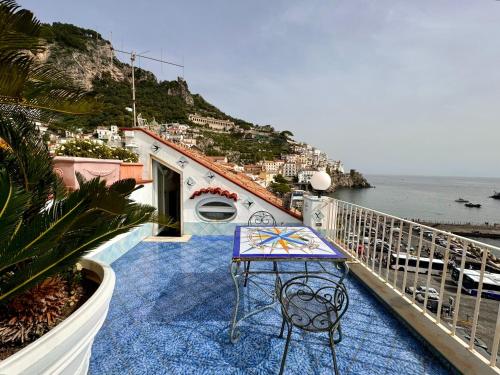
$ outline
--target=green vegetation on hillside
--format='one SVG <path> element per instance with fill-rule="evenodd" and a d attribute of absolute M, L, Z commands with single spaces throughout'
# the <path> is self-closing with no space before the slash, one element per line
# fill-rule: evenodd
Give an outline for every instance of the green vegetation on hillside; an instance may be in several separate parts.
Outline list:
<path fill-rule="evenodd" d="M 275 194 L 279 196 L 282 196 L 287 193 L 291 191 L 290 182 L 284 178 L 281 174 L 279 174 L 274 177 L 274 181 L 271 183 L 269 187 L 271 191 Z"/>
<path fill-rule="evenodd" d="M 244 129 L 249 129 L 253 124 L 227 115 L 208 102 L 200 94 L 190 94 L 186 82 L 180 81 L 158 81 L 152 72 L 135 67 L 136 93 L 136 103 L 137 113 L 141 113 L 143 118 L 150 120 L 155 118 L 158 123 L 173 122 L 181 122 L 188 123 L 188 115 L 195 112 L 202 115 L 231 120 Z M 93 128 L 99 125 L 109 125 L 128 126 L 132 124 L 132 115 L 125 111 L 125 107 L 131 107 L 131 71 L 130 66 L 115 59 L 113 65 L 121 70 L 126 78 L 123 82 L 115 80 L 106 72 L 96 72 L 98 77 L 93 82 L 93 90 L 104 106 L 98 113 L 73 119 L 65 124 L 72 127 Z M 62 23 L 44 24 L 41 28 L 41 35 L 50 46 L 50 61 L 64 64 L 76 64 L 72 52 L 76 50 L 89 56 L 88 61 L 92 62 L 100 54 L 91 53 L 104 40 L 100 34 L 95 31 L 78 27 L 74 25 Z M 189 104 L 184 96 L 192 96 L 193 105 Z"/>
<path fill-rule="evenodd" d="M 213 139 L 214 145 L 205 148 L 205 153 L 212 156 L 221 155 L 227 155 L 231 161 L 246 163 L 254 163 L 261 160 L 273 160 L 280 157 L 281 154 L 287 152 L 289 148 L 288 142 L 274 132 L 266 136 L 257 136 L 252 139 L 245 137 L 243 133 L 216 133 L 207 131 L 203 131 L 203 139 Z"/>
<path fill-rule="evenodd" d="M 228 155 L 232 161 L 251 163 L 265 159 L 270 160 L 278 157 L 289 148 L 287 140 L 292 134 L 286 131 L 278 134 L 271 125 L 258 127 L 246 121 L 229 116 L 207 101 L 200 94 L 191 94 L 185 80 L 165 81 L 158 81 L 152 72 L 135 67 L 136 100 L 136 112 L 149 121 L 155 120 L 159 123 L 177 122 L 189 124 L 188 116 L 192 113 L 223 119 L 232 120 L 242 130 L 254 129 L 265 133 L 250 135 L 242 132 L 228 134 L 209 132 L 203 128 L 204 138 L 213 140 L 213 144 L 209 142 L 199 147 L 209 155 Z M 132 114 L 124 108 L 132 107 L 131 92 L 131 69 L 129 65 L 115 59 L 113 64 L 115 69 L 120 69 L 125 80 L 118 80 L 112 77 L 105 61 L 100 60 L 107 43 L 99 33 L 69 24 L 55 23 L 42 26 L 42 34 L 49 45 L 50 51 L 49 60 L 59 66 L 73 66 L 77 63 L 74 56 L 75 49 L 78 53 L 78 64 L 86 65 L 86 69 L 96 69 L 96 77 L 92 82 L 93 90 L 100 104 L 99 110 L 87 115 L 65 118 L 52 126 L 74 129 L 80 128 L 90 130 L 100 126 L 116 125 L 120 127 L 127 127 L 133 124 Z M 76 81 L 79 77 L 73 77 Z"/>
<path fill-rule="evenodd" d="M 100 34 L 93 30 L 81 28 L 71 24 L 68 24 L 55 22 L 52 25 L 48 24 L 42 24 L 40 35 L 49 43 L 57 43 L 64 47 L 77 49 L 83 51 L 87 51 L 87 42 L 92 39 L 102 39 Z"/>

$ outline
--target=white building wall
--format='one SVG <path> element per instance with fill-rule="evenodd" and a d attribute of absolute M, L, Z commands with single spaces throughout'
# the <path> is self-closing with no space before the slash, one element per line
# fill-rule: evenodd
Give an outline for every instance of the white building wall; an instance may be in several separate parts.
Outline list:
<path fill-rule="evenodd" d="M 137 146 L 140 162 L 144 164 L 144 179 L 152 179 L 152 165 L 154 158 L 181 175 L 181 201 L 182 223 L 181 228 L 182 234 L 219 234 L 232 235 L 236 225 L 246 224 L 252 213 L 262 210 L 270 212 L 279 224 L 296 224 L 302 221 L 255 195 L 205 167 L 201 164 L 185 156 L 178 151 L 164 144 L 138 129 L 135 133 L 134 142 Z M 199 218 L 195 211 L 196 204 L 201 200 L 214 195 L 205 194 L 193 199 L 189 199 L 195 191 L 209 187 L 218 187 L 238 194 L 238 199 L 235 205 L 237 209 L 237 215 L 231 222 L 223 223 L 206 222 Z M 152 203 L 156 206 L 156 185 L 154 180 L 152 186 Z M 209 171 L 216 177 L 208 179 Z M 251 206 L 247 208 L 247 202 L 252 202 Z M 188 181 L 193 182 L 192 186 L 188 186 Z M 184 160 L 188 162 L 179 163 Z"/>

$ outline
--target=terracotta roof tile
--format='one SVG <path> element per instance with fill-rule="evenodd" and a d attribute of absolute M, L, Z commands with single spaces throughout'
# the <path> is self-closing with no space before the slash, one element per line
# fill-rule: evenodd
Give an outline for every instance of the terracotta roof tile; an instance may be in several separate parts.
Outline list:
<path fill-rule="evenodd" d="M 266 189 L 253 181 L 243 173 L 239 172 L 230 171 L 219 164 L 212 161 L 206 156 L 200 152 L 190 149 L 161 138 L 159 135 L 143 128 L 122 128 L 122 130 L 141 131 L 158 141 L 166 145 L 188 157 L 239 186 L 244 189 L 250 192 L 274 206 L 296 218 L 301 219 L 303 215 L 298 211 L 285 208 L 282 200 Z"/>

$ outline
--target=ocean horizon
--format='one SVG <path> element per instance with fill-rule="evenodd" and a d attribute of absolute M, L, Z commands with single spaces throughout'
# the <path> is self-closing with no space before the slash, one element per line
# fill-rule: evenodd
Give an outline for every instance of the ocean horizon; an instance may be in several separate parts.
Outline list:
<path fill-rule="evenodd" d="M 411 220 L 416 219 L 447 223 L 464 223 L 485 224 L 500 223 L 500 200 L 489 198 L 495 191 L 500 191 L 500 178 L 482 177 L 420 176 L 398 175 L 366 175 L 367 179 L 375 188 L 361 189 L 338 189 L 331 195 L 335 198 L 354 203 L 358 205 Z M 468 208 L 462 203 L 454 202 L 459 198 L 466 199 L 473 203 L 482 204 L 481 208 Z M 500 240 L 482 238 L 478 240 L 500 247 Z"/>

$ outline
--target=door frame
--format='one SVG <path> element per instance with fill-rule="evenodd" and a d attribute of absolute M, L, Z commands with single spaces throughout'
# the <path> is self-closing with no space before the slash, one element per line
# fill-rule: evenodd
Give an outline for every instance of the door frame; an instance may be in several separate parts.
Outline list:
<path fill-rule="evenodd" d="M 160 164 L 161 164 L 175 172 L 179 174 L 180 204 L 180 236 L 184 236 L 184 205 L 183 172 L 181 169 L 174 167 L 169 163 L 162 159 L 152 155 L 150 155 L 151 177 L 152 175 L 153 184 L 152 203 L 154 207 L 158 210 L 158 183 L 157 178 L 156 171 L 154 167 L 155 161 Z M 153 229 L 154 233 L 158 233 L 158 224 L 154 224 Z"/>

